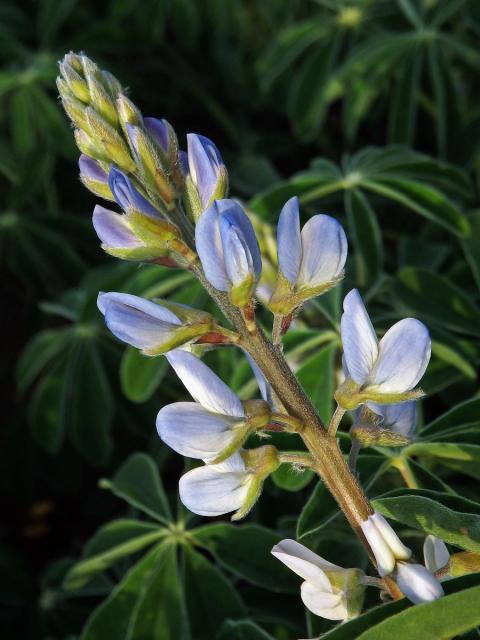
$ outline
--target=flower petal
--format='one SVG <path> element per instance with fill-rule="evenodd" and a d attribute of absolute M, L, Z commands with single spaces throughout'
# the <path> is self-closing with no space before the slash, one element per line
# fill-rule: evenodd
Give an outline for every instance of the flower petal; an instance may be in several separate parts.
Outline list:
<path fill-rule="evenodd" d="M 414 432 L 417 421 L 417 410 L 416 401 L 408 401 L 403 403 L 398 403 L 387 405 L 381 405 L 371 402 L 365 403 L 369 408 L 378 415 L 383 417 L 382 427 L 387 428 L 397 433 L 409 436 Z"/>
<path fill-rule="evenodd" d="M 80 173 L 82 176 L 95 181 L 102 182 L 106 184 L 108 181 L 108 176 L 107 174 L 96 160 L 82 153 L 79 158 L 79 165 Z"/>
<path fill-rule="evenodd" d="M 396 559 L 407 560 L 411 555 L 411 550 L 403 544 L 387 520 L 379 513 L 375 512 L 370 518 L 392 551 Z"/>
<path fill-rule="evenodd" d="M 348 616 L 348 612 L 341 593 L 336 594 L 332 593 L 326 593 L 318 589 L 312 584 L 308 582 L 304 582 L 301 586 L 301 597 L 304 604 L 310 611 L 316 615 L 329 620 L 345 620 Z"/>
<path fill-rule="evenodd" d="M 275 550 L 275 554 L 282 553 L 297 558 L 314 565 L 324 571 L 342 571 L 343 569 L 339 566 L 331 563 L 296 541 L 291 539 L 284 539 L 272 548 L 272 554 Z M 309 579 L 305 576 L 299 574 L 305 579 Z M 331 587 L 327 590 L 331 591 Z"/>
<path fill-rule="evenodd" d="M 300 232 L 300 227 L 299 204 L 298 197 L 295 196 L 289 199 L 283 207 L 279 217 L 277 229 L 277 251 L 279 268 L 283 274 L 292 285 L 296 283 L 299 273 L 302 256 L 302 244 Z"/>
<path fill-rule="evenodd" d="M 441 598 L 444 594 L 443 589 L 440 583 L 430 571 L 422 565 L 399 562 L 397 566 L 397 584 L 404 595 L 415 604 L 419 604 L 432 601 Z"/>
<path fill-rule="evenodd" d="M 234 392 L 205 364 L 194 355 L 183 350 L 176 349 L 166 355 L 170 363 L 192 397 L 206 409 L 215 413 L 236 417 L 244 417 L 244 410 L 241 402 Z"/>
<path fill-rule="evenodd" d="M 361 528 L 374 555 L 379 573 L 382 577 L 392 572 L 395 567 L 395 558 L 389 546 L 375 525 L 371 515 L 367 520 L 361 523 Z"/>
<path fill-rule="evenodd" d="M 187 508 L 194 513 L 205 516 L 216 516 L 238 510 L 244 503 L 248 495 L 250 474 L 247 473 L 240 454 L 237 453 L 226 461 L 217 465 L 207 465 L 193 469 L 181 477 L 179 485 L 180 499 Z"/>
<path fill-rule="evenodd" d="M 368 379 L 378 355 L 378 343 L 375 332 L 361 297 L 357 289 L 353 289 L 345 298 L 343 304 L 344 312 L 341 319 L 341 335 L 346 365 L 351 378 L 359 384 L 363 384 Z"/>
<path fill-rule="evenodd" d="M 234 285 L 243 283 L 253 271 L 252 264 L 252 259 L 241 230 L 230 221 L 227 216 L 223 216 L 220 221 L 220 231 L 223 249 L 223 253 L 225 262 L 225 269 L 230 282 Z"/>
<path fill-rule="evenodd" d="M 450 554 L 444 542 L 440 539 L 432 535 L 428 535 L 424 542 L 423 550 L 425 565 L 428 570 L 432 573 L 442 568 L 448 564 L 450 558 Z"/>
<path fill-rule="evenodd" d="M 332 593 L 333 589 L 329 580 L 325 573 L 316 563 L 312 562 L 308 553 L 303 553 L 300 557 L 294 548 L 292 554 L 289 550 L 292 546 L 293 540 L 285 540 L 273 547 L 271 553 L 279 560 L 295 573 L 315 586 L 319 590 L 326 593 Z M 310 550 L 302 548 L 307 552 Z M 311 551 L 312 556 L 316 557 Z"/>
<path fill-rule="evenodd" d="M 259 279 L 262 269 L 261 253 L 256 235 L 252 224 L 249 218 L 241 206 L 233 200 L 229 199 L 217 200 L 220 213 L 222 216 L 227 218 L 230 223 L 240 229 L 249 251 L 252 259 L 253 269 L 256 279 Z"/>
<path fill-rule="evenodd" d="M 97 302 L 100 311 L 104 314 L 107 327 L 119 339 L 137 348 L 144 350 L 149 350 L 166 341 L 171 334 L 182 322 L 170 311 L 155 303 L 133 295 L 111 292 L 113 293 L 100 293 Z"/>
<path fill-rule="evenodd" d="M 126 216 L 104 208 L 98 205 L 94 209 L 92 221 L 96 232 L 102 243 L 108 247 L 117 248 L 125 248 L 130 249 L 143 247 L 144 245 L 134 234 L 131 229 Z"/>
<path fill-rule="evenodd" d="M 273 391 L 271 386 L 268 382 L 253 358 L 244 350 L 244 355 L 248 361 L 256 379 L 262 398 L 273 408 L 274 406 Z"/>
<path fill-rule="evenodd" d="M 213 286 L 221 291 L 227 292 L 230 288 L 230 284 L 225 267 L 219 220 L 220 214 L 219 205 L 219 201 L 215 201 L 211 206 L 206 209 L 197 221 L 195 232 L 195 239 L 196 249 L 203 267 L 206 277 Z"/>
<path fill-rule="evenodd" d="M 159 119 L 151 117 L 146 117 L 142 120 L 147 131 L 157 143 L 163 151 L 167 152 L 169 145 L 169 133 L 166 119 Z"/>
<path fill-rule="evenodd" d="M 303 253 L 298 280 L 298 287 L 314 287 L 331 281 L 341 275 L 346 261 L 348 249 L 347 240 L 343 228 L 337 220 L 327 215 L 314 215 L 304 226 L 301 234 Z"/>
<path fill-rule="evenodd" d="M 379 346 L 379 357 L 369 384 L 379 387 L 379 391 L 387 393 L 402 393 L 415 387 L 425 372 L 431 355 L 431 342 L 428 330 L 422 322 L 412 318 L 407 318 L 398 322 L 388 330 L 381 340 Z"/>
<path fill-rule="evenodd" d="M 138 211 L 151 217 L 160 218 L 159 212 L 137 191 L 129 177 L 113 166 L 110 171 L 108 180 L 110 189 L 116 201 L 122 209 L 128 213 L 132 210 Z"/>
<path fill-rule="evenodd" d="M 184 402 L 178 402 L 163 407 L 158 414 L 156 424 L 160 438 L 175 451 L 184 456 L 203 460 L 207 462 L 214 459 L 231 443 L 234 434 L 232 429 L 236 422 L 235 418 L 211 412 L 196 403 Z"/>

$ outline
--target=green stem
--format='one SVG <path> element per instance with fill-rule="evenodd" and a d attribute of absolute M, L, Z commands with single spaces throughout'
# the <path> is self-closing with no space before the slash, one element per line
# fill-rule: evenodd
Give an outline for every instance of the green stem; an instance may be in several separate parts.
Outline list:
<path fill-rule="evenodd" d="M 346 411 L 344 408 L 339 405 L 338 404 L 328 426 L 328 435 L 332 437 L 335 436 L 339 425 Z"/>
<path fill-rule="evenodd" d="M 406 459 L 402 457 L 398 457 L 392 459 L 391 463 L 400 473 L 407 487 L 413 489 L 418 489 L 419 487 L 411 468 Z"/>
<path fill-rule="evenodd" d="M 275 314 L 274 316 L 272 332 L 272 339 L 273 345 L 281 349 L 282 339 L 282 326 L 283 316 L 279 314 Z"/>
<path fill-rule="evenodd" d="M 292 453 L 280 452 L 279 456 L 280 462 L 285 463 L 289 463 L 302 466 L 304 467 L 311 468 L 313 464 L 312 460 L 312 456 L 308 453 L 300 454 Z"/>
<path fill-rule="evenodd" d="M 325 196 L 335 192 L 340 191 L 343 187 L 343 181 L 335 181 L 335 182 L 328 184 L 320 186 L 307 192 L 298 197 L 301 204 L 306 204 Z"/>

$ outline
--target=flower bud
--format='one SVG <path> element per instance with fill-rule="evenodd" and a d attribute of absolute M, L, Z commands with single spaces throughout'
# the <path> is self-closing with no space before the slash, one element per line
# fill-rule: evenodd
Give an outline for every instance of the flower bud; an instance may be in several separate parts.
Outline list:
<path fill-rule="evenodd" d="M 246 307 L 251 301 L 255 286 L 261 274 L 261 256 L 257 240 L 250 221 L 240 205 L 232 200 L 217 200 L 204 212 L 198 221 L 196 228 L 196 246 L 206 277 L 213 286 L 221 291 L 228 292 L 232 303 L 241 308 Z"/>
<path fill-rule="evenodd" d="M 107 153 L 91 139 L 91 138 L 83 129 L 75 129 L 74 134 L 75 140 L 78 147 L 82 154 L 100 161 L 110 164 L 110 160 Z"/>
<path fill-rule="evenodd" d="M 432 535 L 428 535 L 424 541 L 423 552 L 425 565 L 428 570 L 433 573 L 443 568 L 448 564 L 450 557 L 448 550 L 444 542 L 438 538 Z"/>
<path fill-rule="evenodd" d="M 480 572 L 480 554 L 469 552 L 460 552 L 451 555 L 447 567 L 447 574 L 453 577 L 457 577 L 471 573 Z"/>
<path fill-rule="evenodd" d="M 314 614 L 329 620 L 346 620 L 358 616 L 361 612 L 364 599 L 365 588 L 362 583 L 364 573 L 359 569 L 345 569 L 329 562 L 294 540 L 285 539 L 273 547 L 272 554 L 298 575 L 305 580 L 301 586 L 301 597 L 306 607 Z"/>
<path fill-rule="evenodd" d="M 103 150 L 110 161 L 117 165 L 126 172 L 134 172 L 136 167 L 126 144 L 118 132 L 103 118 L 92 107 L 86 107 L 85 112 L 87 126 L 86 130 L 95 145 L 97 145 Z"/>
<path fill-rule="evenodd" d="M 214 143 L 206 137 L 192 133 L 187 135 L 188 155 L 188 173 L 185 183 L 184 199 L 186 207 L 193 219 L 197 220 L 204 211 L 216 200 L 225 198 L 228 193 L 228 174 L 220 154 Z"/>
<path fill-rule="evenodd" d="M 129 124 L 131 125 L 142 126 L 143 122 L 143 118 L 141 112 L 131 100 L 123 94 L 120 94 L 116 101 L 116 105 L 120 123 L 126 136 L 127 132 L 126 126 Z"/>
<path fill-rule="evenodd" d="M 114 200 L 113 196 L 108 183 L 108 176 L 98 161 L 84 154 L 82 154 L 79 159 L 80 179 L 85 186 L 96 195 L 108 200 Z"/>
<path fill-rule="evenodd" d="M 351 436 L 357 440 L 363 446 L 375 446 L 396 447 L 405 446 L 411 442 L 410 438 L 391 430 L 372 426 L 359 424 L 351 428 L 350 432 Z"/>
<path fill-rule="evenodd" d="M 89 103 L 90 99 L 90 95 L 87 83 L 81 75 L 67 61 L 67 56 L 65 56 L 64 61 L 60 62 L 59 66 L 62 77 L 75 98 L 85 103 Z M 62 92 L 66 92 L 64 88 Z"/>
<path fill-rule="evenodd" d="M 153 192 L 158 193 L 168 208 L 172 207 L 175 197 L 175 192 L 169 177 L 171 169 L 166 161 L 165 157 L 162 157 L 157 145 L 153 144 L 149 136 L 145 130 L 137 126 L 126 124 L 127 134 L 133 149 L 134 149 L 137 162 L 149 187 Z"/>
<path fill-rule="evenodd" d="M 393 571 L 397 560 L 406 560 L 410 558 L 411 552 L 400 540 L 390 525 L 381 514 L 375 512 L 365 521 L 361 523 L 361 529 L 375 557 L 378 571 L 382 577 L 387 575 Z"/>
<path fill-rule="evenodd" d="M 441 584 L 429 570 L 422 565 L 403 562 L 398 562 L 396 579 L 398 586 L 404 595 L 415 604 L 419 604 L 432 601 L 441 598 L 444 594 Z"/>
<path fill-rule="evenodd" d="M 210 314 L 196 311 L 182 305 L 160 301 L 153 302 L 133 295 L 112 292 L 110 293 L 100 293 L 98 299 L 98 307 L 105 317 L 105 322 L 110 331 L 119 339 L 141 350 L 145 355 L 154 356 L 165 353 L 197 338 L 210 330 L 213 320 Z"/>

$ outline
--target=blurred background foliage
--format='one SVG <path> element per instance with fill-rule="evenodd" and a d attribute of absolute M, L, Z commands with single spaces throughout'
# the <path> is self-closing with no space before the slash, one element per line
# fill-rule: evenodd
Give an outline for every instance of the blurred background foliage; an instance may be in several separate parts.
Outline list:
<path fill-rule="evenodd" d="M 475 0 L 268 0 L 142 0 L 113 0 L 102 3 L 81 0 L 5 0 L 0 7 L 0 229 L 3 426 L 0 458 L 4 515 L 0 531 L 0 619 L 11 638 L 156 639 L 281 640 L 329 630 L 330 625 L 306 616 L 290 575 L 270 559 L 269 548 L 280 535 L 298 536 L 331 560 L 359 565 L 366 562 L 323 487 L 307 474 L 296 476 L 279 469 L 245 525 L 192 520 L 177 503 L 176 492 L 183 461 L 160 444 L 153 425 L 157 410 L 185 393 L 162 358 L 146 359 L 112 339 L 103 327 L 95 302 L 99 290 L 122 290 L 146 296 L 163 296 L 211 310 L 211 304 L 189 274 L 117 262 L 103 254 L 90 224 L 94 199 L 80 184 L 72 132 L 58 102 L 55 85 L 58 61 L 69 49 L 82 50 L 121 79 L 144 114 L 168 118 L 183 141 L 186 131 L 200 132 L 216 141 L 230 170 L 232 194 L 248 203 L 262 237 L 267 291 L 275 260 L 272 226 L 286 197 L 299 194 L 305 216 L 326 211 L 343 220 L 349 237 L 350 256 L 344 290 L 359 286 L 380 330 L 407 314 L 427 322 L 433 337 L 433 358 L 426 377 L 421 438 L 395 461 L 382 451 L 368 450 L 360 459 L 360 476 L 375 498 L 395 489 L 400 496 L 408 473 L 421 500 L 435 499 L 442 509 L 480 514 L 474 481 L 479 479 L 480 424 L 477 373 L 480 356 L 480 212 L 477 208 L 480 161 L 479 52 L 480 6 Z M 308 306 L 285 341 L 290 360 L 324 419 L 329 415 L 340 356 L 338 326 L 342 293 L 339 288 Z M 246 398 L 257 392 L 247 365 L 233 349 L 207 354 L 218 373 Z M 396 515 L 417 548 L 422 540 L 400 508 Z M 331 638 L 356 637 L 359 627 Z M 469 546 L 453 537 L 448 542 Z"/>

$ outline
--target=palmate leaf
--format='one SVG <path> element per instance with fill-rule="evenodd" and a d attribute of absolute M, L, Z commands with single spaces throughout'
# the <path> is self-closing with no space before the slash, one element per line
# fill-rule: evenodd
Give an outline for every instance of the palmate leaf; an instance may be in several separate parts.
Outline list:
<path fill-rule="evenodd" d="M 421 154 L 415 153 L 401 147 L 392 146 L 383 148 L 367 148 L 344 160 L 342 170 L 321 159 L 314 160 L 309 171 L 298 174 L 285 183 L 280 183 L 252 200 L 251 207 L 258 213 L 266 215 L 276 216 L 286 200 L 293 195 L 298 195 L 302 204 L 316 203 L 328 195 L 354 189 L 363 193 L 365 206 L 365 190 L 403 207 L 432 221 L 459 236 L 468 235 L 470 230 L 468 219 L 455 202 L 449 197 L 448 192 L 468 194 L 469 190 L 468 180 L 457 169 Z M 439 172 L 435 174 L 435 166 Z"/>

